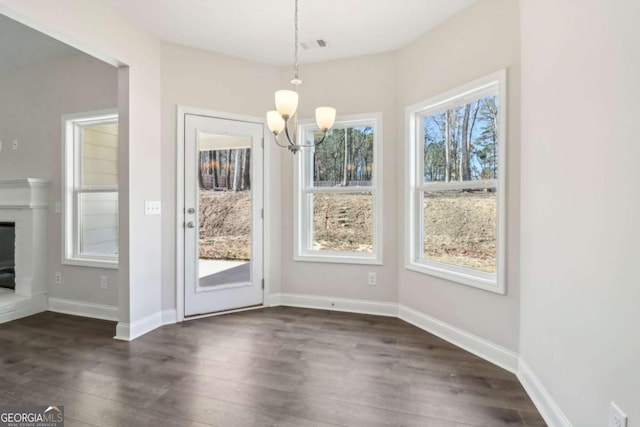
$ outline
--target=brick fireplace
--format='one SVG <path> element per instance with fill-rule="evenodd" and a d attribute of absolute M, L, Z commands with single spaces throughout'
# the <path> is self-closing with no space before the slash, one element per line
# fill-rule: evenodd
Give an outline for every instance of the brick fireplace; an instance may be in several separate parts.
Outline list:
<path fill-rule="evenodd" d="M 47 263 L 46 253 L 47 249 L 47 181 L 39 179 L 15 179 L 13 180 L 0 180 L 0 224 L 4 224 L 5 228 L 10 228 L 15 240 L 15 248 L 13 259 L 15 277 L 14 281 L 15 290 L 3 286 L 0 296 L 0 323 L 29 315 L 46 310 L 47 304 L 47 283 L 46 279 Z M 6 256 L 7 260 L 12 257 Z"/>

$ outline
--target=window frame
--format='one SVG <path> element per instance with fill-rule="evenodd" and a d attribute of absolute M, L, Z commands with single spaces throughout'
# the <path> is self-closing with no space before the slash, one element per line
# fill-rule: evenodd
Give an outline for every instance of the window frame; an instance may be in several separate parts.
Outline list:
<path fill-rule="evenodd" d="M 305 185 L 305 174 L 313 172 L 311 167 L 313 148 L 303 148 L 296 156 L 294 167 L 294 253 L 293 260 L 301 262 L 319 262 L 345 264 L 382 265 L 383 261 L 382 239 L 383 233 L 382 217 L 383 213 L 383 163 L 382 158 L 383 130 L 382 113 L 369 113 L 337 117 L 333 128 L 346 128 L 361 125 L 370 125 L 374 128 L 373 141 L 373 172 L 371 186 L 343 187 L 316 187 Z M 309 208 L 309 203 L 305 202 L 308 194 L 346 194 L 360 193 L 371 193 L 372 197 L 373 222 L 372 227 L 372 252 L 320 251 L 307 248 L 312 239 L 313 227 L 313 210 Z M 298 140 L 302 140 L 305 130 L 312 129 L 318 131 L 317 126 L 313 120 L 304 120 L 299 122 L 297 134 Z"/>
<path fill-rule="evenodd" d="M 119 269 L 119 255 L 107 256 L 95 254 L 90 255 L 80 254 L 81 242 L 81 220 L 79 199 L 82 194 L 111 193 L 118 193 L 119 200 L 119 186 L 106 186 L 91 188 L 82 188 L 82 147 L 81 140 L 78 130 L 83 127 L 118 122 L 118 109 L 110 109 L 97 111 L 66 115 L 62 116 L 63 137 L 64 145 L 62 167 L 63 179 L 62 228 L 62 264 L 89 267 Z"/>
<path fill-rule="evenodd" d="M 504 69 L 437 96 L 407 107 L 405 111 L 406 127 L 405 219 L 405 268 L 409 270 L 500 294 L 506 294 L 506 219 L 507 131 L 507 73 Z M 422 118 L 461 105 L 496 92 L 498 99 L 498 179 L 447 183 L 435 182 L 425 184 L 423 175 L 424 165 L 422 136 L 423 132 Z M 473 269 L 431 260 L 424 259 L 424 214 L 423 200 L 425 192 L 447 189 L 460 189 L 496 187 L 496 253 L 496 273 L 488 273 Z"/>

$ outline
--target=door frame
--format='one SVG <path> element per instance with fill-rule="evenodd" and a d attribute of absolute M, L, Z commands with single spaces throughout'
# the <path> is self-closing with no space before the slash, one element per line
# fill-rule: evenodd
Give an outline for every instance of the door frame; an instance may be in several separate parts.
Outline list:
<path fill-rule="evenodd" d="M 185 114 L 196 115 L 220 119 L 240 121 L 263 125 L 262 145 L 263 149 L 263 178 L 262 182 L 263 190 L 263 235 L 262 242 L 264 287 L 263 292 L 263 302 L 262 306 L 266 306 L 267 297 L 270 293 L 269 269 L 270 257 L 269 251 L 265 250 L 271 237 L 270 227 L 266 225 L 270 223 L 270 164 L 271 156 L 269 147 L 264 145 L 269 135 L 265 119 L 261 117 L 250 116 L 185 106 L 177 106 L 176 149 L 176 221 L 175 225 L 176 247 L 176 319 L 178 323 L 185 320 L 184 312 L 185 268 L 184 224 L 185 218 L 184 190 L 185 130 Z M 194 316 L 198 318 L 204 316 Z M 211 313 L 215 315 L 220 313 Z"/>

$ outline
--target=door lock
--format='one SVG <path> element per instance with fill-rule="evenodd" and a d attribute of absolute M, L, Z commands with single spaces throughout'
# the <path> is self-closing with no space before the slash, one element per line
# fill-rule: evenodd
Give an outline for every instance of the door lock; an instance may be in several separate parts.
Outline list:
<path fill-rule="evenodd" d="M 187 211 L 188 214 L 193 214 L 195 213 L 195 209 L 193 208 L 188 208 Z"/>
<path fill-rule="evenodd" d="M 195 225 L 193 221 L 190 221 L 186 223 L 186 227 L 189 228 L 195 228 Z"/>

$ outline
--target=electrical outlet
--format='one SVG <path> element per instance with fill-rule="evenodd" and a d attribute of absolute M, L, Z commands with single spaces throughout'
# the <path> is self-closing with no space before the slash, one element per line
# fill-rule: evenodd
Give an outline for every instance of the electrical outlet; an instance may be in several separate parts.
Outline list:
<path fill-rule="evenodd" d="M 368 285 L 371 286 L 375 286 L 377 283 L 377 273 L 375 272 L 369 272 L 368 275 Z"/>
<path fill-rule="evenodd" d="M 100 276 L 100 288 L 104 290 L 107 290 L 108 288 L 108 280 L 107 276 Z"/>
<path fill-rule="evenodd" d="M 160 215 L 161 213 L 161 205 L 160 201 L 145 201 L 145 215 Z"/>
<path fill-rule="evenodd" d="M 61 212 L 61 202 L 57 201 L 54 204 L 54 211 L 56 214 L 60 214 Z"/>
<path fill-rule="evenodd" d="M 627 417 L 621 409 L 613 402 L 611 402 L 610 409 L 610 418 L 609 427 L 627 427 Z"/>
<path fill-rule="evenodd" d="M 55 275 L 55 282 L 56 284 L 60 284 L 62 283 L 62 279 L 61 274 L 60 272 L 56 272 Z"/>
<path fill-rule="evenodd" d="M 18 140 L 16 139 L 14 139 L 12 143 L 12 148 L 13 150 L 17 150 L 18 148 Z"/>

